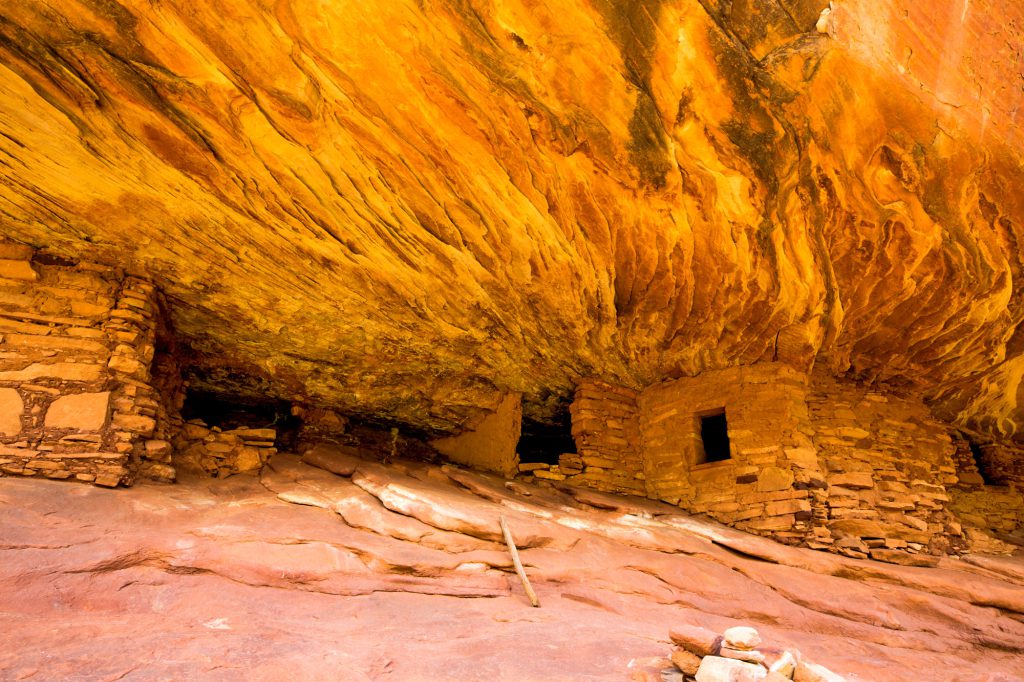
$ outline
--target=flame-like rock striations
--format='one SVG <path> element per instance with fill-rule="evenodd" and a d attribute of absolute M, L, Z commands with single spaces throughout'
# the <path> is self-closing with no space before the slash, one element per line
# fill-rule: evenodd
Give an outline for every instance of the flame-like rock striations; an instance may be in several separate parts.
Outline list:
<path fill-rule="evenodd" d="M 118 264 L 152 277 L 168 297 L 175 330 L 191 346 L 192 385 L 311 402 L 442 431 L 457 428 L 508 391 L 523 392 L 528 413 L 537 415 L 586 375 L 638 388 L 658 379 L 769 359 L 899 385 L 924 396 L 942 418 L 999 437 L 1013 436 L 1021 426 L 1024 361 L 1021 236 L 1024 151 L 1015 118 L 1023 102 L 1024 7 L 1008 0 L 906 2 L 841 0 L 823 17 L 821 0 L 699 0 L 530 2 L 526 1 L 239 2 L 235 0 L 23 0 L 0 9 L 0 229 L 8 237 L 58 254 Z"/>

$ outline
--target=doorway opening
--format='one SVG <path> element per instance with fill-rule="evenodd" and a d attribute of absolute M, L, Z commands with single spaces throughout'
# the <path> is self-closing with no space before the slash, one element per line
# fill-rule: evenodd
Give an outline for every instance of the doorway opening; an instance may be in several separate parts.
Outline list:
<path fill-rule="evenodd" d="M 541 421 L 527 418 L 523 418 L 520 438 L 517 449 L 521 463 L 541 463 L 555 466 L 559 464 L 559 457 L 563 454 L 578 452 L 572 435 L 571 418 L 568 408 L 560 411 L 549 421 Z"/>
<path fill-rule="evenodd" d="M 728 426 L 725 407 L 699 416 L 700 436 L 700 446 L 696 463 L 700 464 L 725 461 L 731 459 L 731 446 L 728 434 Z"/>
<path fill-rule="evenodd" d="M 291 407 L 289 403 L 282 401 L 259 402 L 202 391 L 191 391 L 186 394 L 181 410 L 182 419 L 186 421 L 199 419 L 209 427 L 217 427 L 224 431 L 240 428 L 274 428 L 278 435 L 278 447 L 289 447 L 299 426 L 299 420 L 291 414 Z"/>

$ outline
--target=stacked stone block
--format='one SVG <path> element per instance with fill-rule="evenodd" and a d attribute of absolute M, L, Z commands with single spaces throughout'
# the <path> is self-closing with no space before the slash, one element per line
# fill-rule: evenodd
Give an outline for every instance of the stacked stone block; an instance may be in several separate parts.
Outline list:
<path fill-rule="evenodd" d="M 645 491 L 644 471 L 640 453 L 639 423 L 636 391 L 587 378 L 578 385 L 571 408 L 572 434 L 577 446 L 577 453 L 562 455 L 558 466 L 533 472 L 535 476 L 547 478 L 562 478 L 574 484 L 612 492 L 643 495 Z"/>
<path fill-rule="evenodd" d="M 154 388 L 152 374 L 158 321 L 157 316 L 156 291 L 152 284 L 135 277 L 126 277 L 120 295 L 104 327 L 113 349 L 108 366 L 115 383 L 113 423 L 119 440 L 118 448 L 131 453 L 142 477 L 172 482 L 175 478 L 170 443 L 164 438 L 157 438 L 158 419 L 161 415 L 161 397 Z"/>
<path fill-rule="evenodd" d="M 600 488 L 597 484 L 587 483 L 586 478 L 573 478 L 583 473 L 585 466 L 582 457 L 577 453 L 564 453 L 559 455 L 557 464 L 551 465 L 546 463 L 530 462 L 521 462 L 518 466 L 518 471 L 521 476 L 544 480 L 563 481 L 571 478 L 579 485 Z M 590 473 L 596 473 L 596 469 Z"/>
<path fill-rule="evenodd" d="M 813 431 L 806 408 L 806 377 L 782 364 L 766 363 L 754 366 L 730 368 L 653 385 L 642 392 L 639 399 L 642 448 L 648 495 L 754 533 L 769 535 L 786 542 L 814 542 L 820 540 L 824 482 L 811 438 Z M 725 408 L 732 453 L 731 459 L 701 464 L 700 415 Z"/>
<path fill-rule="evenodd" d="M 172 443 L 174 437 L 181 429 L 184 423 L 180 415 L 185 399 L 185 384 L 173 346 L 160 350 L 160 342 L 153 361 L 151 383 L 156 404 L 155 413 L 155 426 L 152 438 L 144 442 L 140 460 L 145 477 L 167 479 L 159 473 L 166 472 L 166 466 L 175 467 L 174 456 L 175 452 Z M 164 342 L 173 341 L 172 332 L 166 327 L 167 319 L 165 315 L 159 314 L 158 319 L 162 326 L 157 329 L 157 338 Z M 158 302 L 161 297 L 157 291 Z"/>
<path fill-rule="evenodd" d="M 300 418 L 300 425 L 297 437 L 301 452 L 304 446 L 310 446 L 317 443 L 326 442 L 340 443 L 345 441 L 349 427 L 349 419 L 331 409 L 304 405 L 293 405 L 291 410 L 292 416 Z"/>
<path fill-rule="evenodd" d="M 275 444 L 277 436 L 276 430 L 271 428 L 236 428 L 225 431 L 218 427 L 211 427 L 201 420 L 189 420 L 176 435 L 174 445 L 177 454 L 175 462 L 178 467 L 196 472 L 202 472 L 212 477 L 222 478 L 239 473 L 258 473 L 266 463 L 277 451 Z"/>
<path fill-rule="evenodd" d="M 148 383 L 148 364 L 152 359 L 152 285 L 137 278 L 127 278 L 115 268 L 37 256 L 30 247 L 0 242 L 0 473 L 75 480 L 107 486 L 130 485 L 139 473 L 146 440 L 152 433 L 153 395 Z M 170 468 L 159 477 L 174 478 Z"/>
<path fill-rule="evenodd" d="M 1004 441 L 1000 442 L 986 441 L 980 436 L 976 436 L 980 441 L 979 448 L 980 452 L 979 465 L 984 471 L 986 477 L 991 484 L 1016 487 L 1024 490 L 1024 445 L 1011 441 Z"/>
<path fill-rule="evenodd" d="M 1019 544 L 1024 538 L 1024 496 L 1018 491 L 1010 488 L 994 486 L 981 486 L 974 488 L 958 487 L 951 490 L 951 498 L 950 508 L 962 524 L 971 544 L 994 544 L 982 536 L 992 534 L 998 537 L 1015 538 Z"/>
<path fill-rule="evenodd" d="M 828 528 L 840 554 L 912 563 L 916 561 L 905 554 L 938 554 L 962 548 L 961 525 L 947 507 L 950 501 L 948 488 L 958 482 L 954 445 L 947 426 L 933 419 L 924 403 L 817 374 L 808 401 L 815 430 L 814 442 L 822 462 L 828 487 Z"/>
<path fill-rule="evenodd" d="M 956 447 L 955 461 L 958 472 L 958 484 L 948 490 L 951 497 L 950 508 L 964 527 L 965 536 L 972 550 L 1005 553 L 1011 553 L 1015 548 L 1004 543 L 1002 539 L 1013 540 L 1019 544 L 1024 540 L 1024 480 L 1015 476 L 1015 470 L 1024 454 L 1016 444 L 988 442 L 978 447 L 980 462 L 988 479 L 982 476 L 969 442 L 965 437 L 954 440 Z M 983 436 L 971 434 L 973 442 L 983 441 Z"/>
<path fill-rule="evenodd" d="M 627 492 L 618 482 L 633 475 L 639 462 L 645 494 L 747 531 L 850 556 L 913 565 L 933 565 L 937 554 L 961 552 L 967 544 L 1002 551 L 1006 546 L 980 531 L 987 528 L 1001 537 L 1019 536 L 1024 525 L 1024 499 L 1020 494 L 1022 452 L 1012 443 L 982 443 L 983 466 L 1009 485 L 984 485 L 966 441 L 953 439 L 950 427 L 934 419 L 923 402 L 822 374 L 808 376 L 779 363 L 762 363 L 752 366 L 724 369 L 653 385 L 638 393 L 593 381 L 583 382 L 571 409 L 580 462 L 570 455 L 544 475 L 563 475 L 615 447 L 614 456 L 598 462 L 613 471 L 620 466 L 618 479 L 603 473 L 584 484 L 604 491 Z M 732 457 L 723 461 L 703 462 L 700 417 L 725 409 Z M 613 414 L 626 417 L 622 424 L 636 424 L 639 438 L 623 437 L 623 430 L 610 427 L 604 419 Z M 567 475 L 569 482 L 582 482 L 579 475 Z"/>
<path fill-rule="evenodd" d="M 953 460 L 957 473 L 959 486 L 984 486 L 985 481 L 978 468 L 974 453 L 972 450 L 970 441 L 962 437 L 962 433 L 953 438 L 954 449 Z"/>

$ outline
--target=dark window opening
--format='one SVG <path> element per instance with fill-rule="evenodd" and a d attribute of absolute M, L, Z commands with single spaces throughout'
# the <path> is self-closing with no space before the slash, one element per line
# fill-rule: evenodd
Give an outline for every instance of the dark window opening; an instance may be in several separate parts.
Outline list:
<path fill-rule="evenodd" d="M 968 437 L 967 441 L 973 460 L 978 472 L 982 479 L 984 485 L 990 485 L 999 484 L 993 478 L 989 465 L 988 459 L 985 455 L 980 445 Z"/>
<path fill-rule="evenodd" d="M 527 418 L 523 419 L 520 439 L 517 448 L 521 463 L 543 463 L 557 466 L 561 454 L 578 452 L 571 431 L 571 418 L 568 408 L 560 411 L 549 421 L 541 421 Z"/>
<path fill-rule="evenodd" d="M 707 463 L 723 461 L 731 459 L 731 451 L 725 409 L 712 414 L 700 416 L 700 432 L 703 454 L 697 463 Z"/>
<path fill-rule="evenodd" d="M 208 427 L 217 427 L 225 431 L 237 428 L 275 428 L 278 433 L 278 444 L 287 446 L 299 423 L 296 417 L 292 417 L 290 404 L 284 401 L 256 402 L 241 398 L 228 397 L 218 394 L 191 390 L 187 395 L 181 409 L 181 415 L 184 420 L 201 419 Z"/>
<path fill-rule="evenodd" d="M 975 465 L 985 484 L 989 483 L 988 479 L 983 470 L 983 464 L 982 466 L 983 456 L 980 447 L 977 443 L 972 440 L 968 439 L 969 448 Z"/>

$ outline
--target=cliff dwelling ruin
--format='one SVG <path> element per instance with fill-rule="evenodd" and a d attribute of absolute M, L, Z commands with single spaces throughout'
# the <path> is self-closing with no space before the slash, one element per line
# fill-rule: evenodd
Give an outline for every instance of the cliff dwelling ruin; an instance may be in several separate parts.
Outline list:
<path fill-rule="evenodd" d="M 950 617 L 1001 675 L 1022 650 L 1004 642 L 1024 624 L 1024 197 L 1024 140 L 1017 119 L 1024 102 L 1024 7 L 1015 2 L 656 1 L 275 3 L 29 0 L 0 8 L 0 500 L 7 511 L 62 495 L 52 515 L 85 502 L 214 509 L 188 495 L 270 496 L 258 505 L 294 503 L 339 515 L 348 529 L 467 557 L 411 566 L 352 549 L 352 575 L 387 573 L 387 592 L 508 595 L 513 566 L 475 553 L 504 551 L 494 509 L 510 513 L 543 600 L 575 574 L 541 569 L 546 550 L 572 556 L 579 541 L 535 528 L 577 508 L 560 526 L 662 557 L 640 572 L 668 584 L 668 557 L 696 552 L 680 534 L 809 574 L 924 590 L 974 615 Z M 884 631 L 933 632 L 943 602 L 914 626 L 880 605 L 869 615 L 829 605 L 829 617 Z M 92 572 L 153 569 L 188 576 L 166 548 L 94 562 Z M 566 599 L 614 615 L 624 610 L 583 590 Z M 39 550 L 12 522 L 7 552 Z M 962 566 L 987 587 L 937 577 Z M 597 549 L 577 565 L 617 570 Z M 21 675 L 15 657 L 0 660 L 0 677 Z M 927 650 L 949 667 L 963 663 L 946 649 Z M 721 656 L 715 637 L 693 665 Z M 770 613 L 730 610 L 772 627 Z M 680 661 L 671 679 L 694 679 Z M 650 584 L 622 594 L 661 594 Z M 886 653 L 884 636 L 862 635 Z M 864 602 L 884 605 L 886 587 Z"/>
<path fill-rule="evenodd" d="M 1012 438 L 996 440 L 936 418 L 925 402 L 911 392 L 776 361 L 764 361 L 656 382 L 639 390 L 588 377 L 580 378 L 567 408 L 549 424 L 528 420 L 529 437 L 523 438 L 523 396 L 510 392 L 454 435 L 435 436 L 406 426 L 384 427 L 378 415 L 356 416 L 313 405 L 190 391 L 163 295 L 154 283 L 110 266 L 43 257 L 25 245 L 6 242 L 0 246 L 6 283 L 0 322 L 4 335 L 0 469 L 6 475 L 37 476 L 114 487 L 131 485 L 138 479 L 174 482 L 179 467 L 217 477 L 260 470 L 280 448 L 298 452 L 318 442 L 336 442 L 387 458 L 402 454 L 450 461 L 509 477 L 550 481 L 659 500 L 738 528 L 790 543 L 860 557 L 925 565 L 933 555 L 963 552 L 973 540 L 990 549 L 1020 541 L 1024 523 L 1024 458 Z"/>

